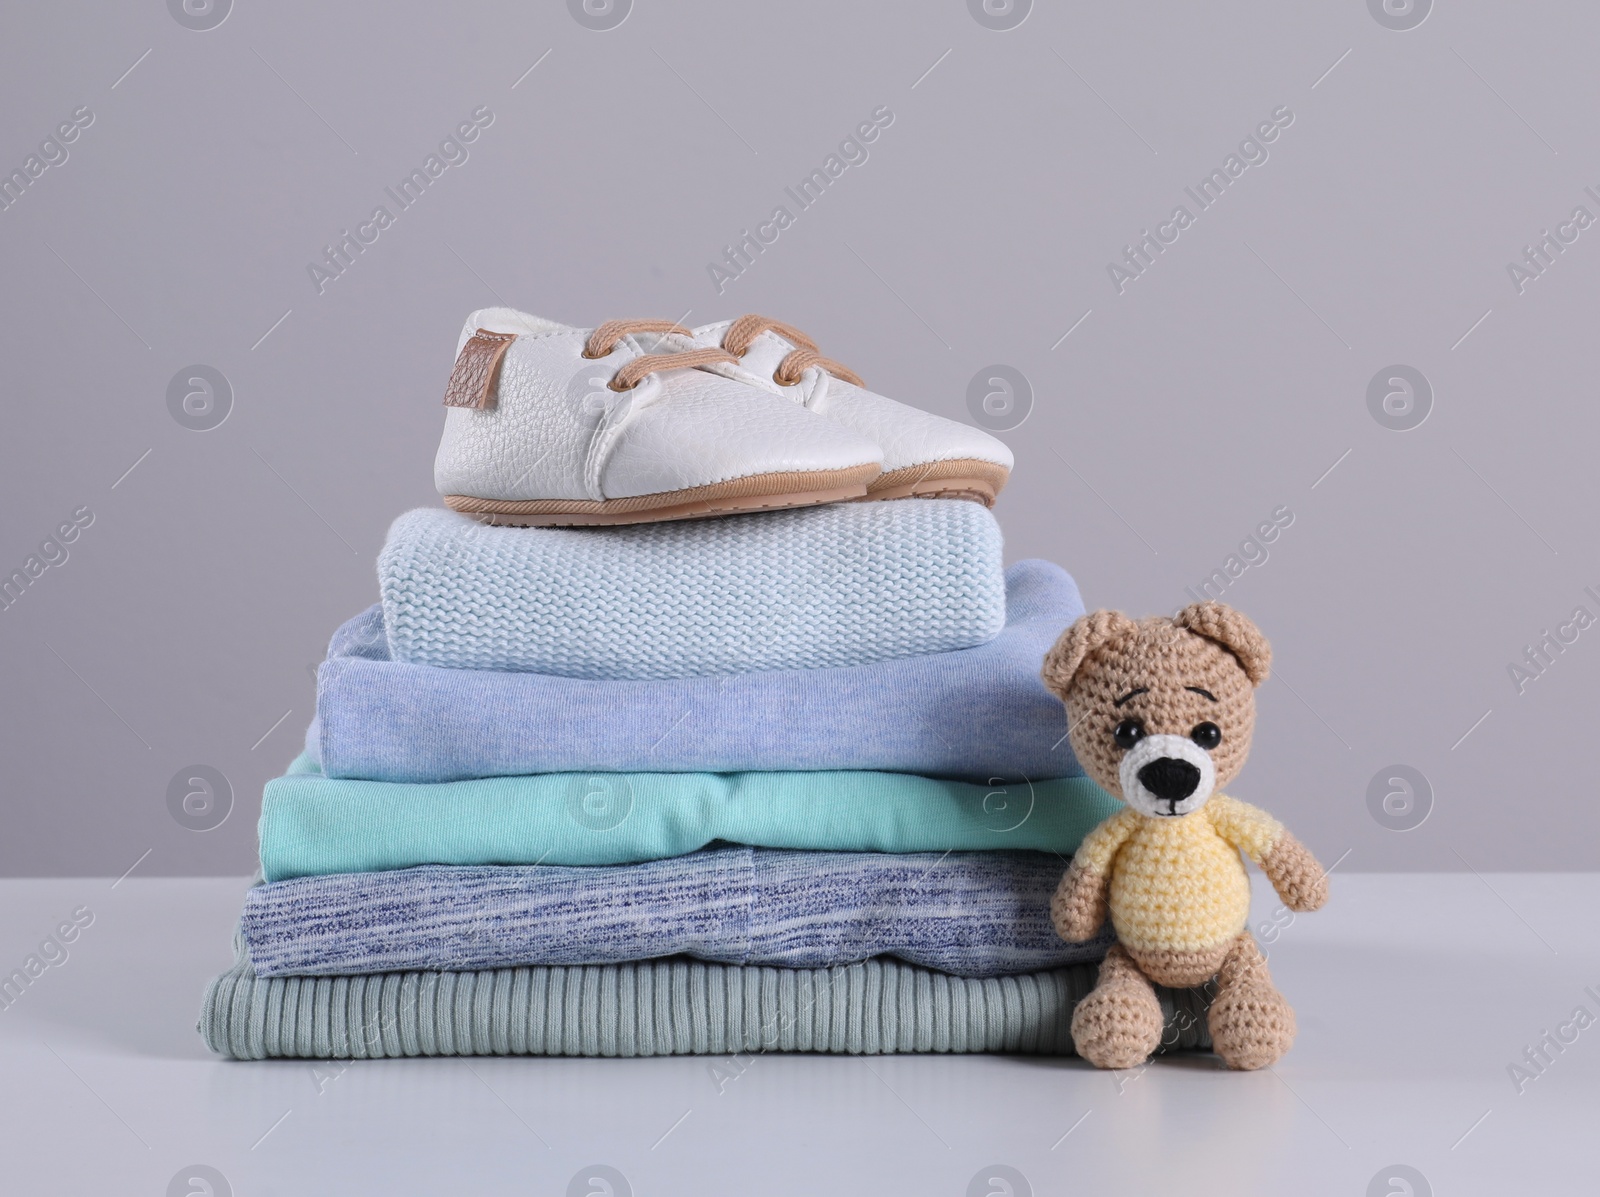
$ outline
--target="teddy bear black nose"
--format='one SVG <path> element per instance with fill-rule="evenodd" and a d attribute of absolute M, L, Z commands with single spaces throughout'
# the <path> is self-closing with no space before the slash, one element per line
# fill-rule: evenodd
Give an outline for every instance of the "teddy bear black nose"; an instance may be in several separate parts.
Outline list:
<path fill-rule="evenodd" d="M 1136 776 L 1141 784 L 1159 799 L 1175 803 L 1189 797 L 1197 788 L 1201 779 L 1201 772 L 1195 765 L 1183 759 L 1172 757 L 1160 757 L 1139 768 Z"/>

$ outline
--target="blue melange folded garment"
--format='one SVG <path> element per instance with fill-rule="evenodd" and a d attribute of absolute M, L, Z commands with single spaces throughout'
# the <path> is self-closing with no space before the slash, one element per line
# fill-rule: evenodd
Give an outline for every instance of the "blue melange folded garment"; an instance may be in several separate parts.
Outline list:
<path fill-rule="evenodd" d="M 323 778 L 304 755 L 265 787 L 259 829 L 261 867 L 268 882 L 310 875 L 380 871 L 426 865 L 613 865 L 677 857 L 721 841 L 744 846 L 814 851 L 913 852 L 1031 850 L 1070 855 L 1092 828 L 1122 806 L 1086 777 L 987 786 L 899 773 L 854 771 L 707 773 L 564 773 L 416 784 Z"/>
<path fill-rule="evenodd" d="M 257 976 L 338 975 L 416 970 L 474 970 L 531 965 L 610 964 L 682 955 L 719 963 L 805 968 L 841 965 L 885 955 L 960 976 L 990 976 L 1040 970 L 1103 957 L 1111 937 L 1069 945 L 1053 931 L 1048 906 L 1066 865 L 1059 856 L 1028 852 L 913 854 L 804 852 L 719 848 L 655 862 L 619 867 L 430 867 L 313 877 L 256 886 L 247 896 L 240 926 Z"/>
<path fill-rule="evenodd" d="M 977 648 L 844 668 L 789 670 L 670 680 L 590 680 L 537 674 L 439 668 L 390 660 L 381 606 L 375 606 L 338 629 L 318 673 L 317 716 L 307 734 L 306 752 L 327 777 L 418 783 L 553 772 L 729 772 L 763 770 L 879 770 L 983 781 L 1000 777 L 1053 778 L 1082 774 L 1067 741 L 1064 709 L 1038 678 L 1043 657 L 1060 632 L 1084 612 L 1077 588 L 1067 572 L 1048 562 L 1028 559 L 1006 570 L 1006 626 L 997 638 Z"/>
<path fill-rule="evenodd" d="M 528 671 L 575 678 L 676 678 L 768 670 L 842 667 L 973 647 L 998 636 L 1006 617 L 1000 531 L 988 509 L 961 499 L 840 504 L 715 519 L 584 529 L 491 527 L 443 509 L 417 509 L 395 520 L 378 560 L 383 617 L 393 659 L 448 668 Z"/>

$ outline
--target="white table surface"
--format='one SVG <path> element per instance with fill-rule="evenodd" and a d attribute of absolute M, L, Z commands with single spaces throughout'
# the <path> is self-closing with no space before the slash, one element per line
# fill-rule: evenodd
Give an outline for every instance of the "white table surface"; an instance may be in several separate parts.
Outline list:
<path fill-rule="evenodd" d="M 1338 875 L 1326 910 L 1293 918 L 1270 948 L 1273 971 L 1299 1012 L 1300 1042 L 1272 1071 L 1230 1074 L 1209 1055 L 1159 1059 L 1140 1071 L 1099 1073 L 1076 1059 L 962 1056 L 763 1056 L 739 1062 L 702 1057 L 602 1060 L 518 1058 L 236 1063 L 212 1058 L 193 1030 L 204 983 L 228 964 L 243 879 L 0 880 L 0 974 L 20 966 L 58 922 L 83 905 L 95 914 L 63 960 L 0 1013 L 0 1190 L 9 1193 L 128 1195 L 207 1192 L 176 1177 L 200 1163 L 222 1174 L 215 1194 L 608 1194 L 864 1194 L 1254 1194 L 1571 1194 L 1600 1192 L 1600 875 Z M 1519 1091 L 1508 1071 L 1541 1036 L 1571 1022 L 1581 1005 L 1595 1021 Z M 1270 923 L 1275 905 L 1259 877 L 1253 926 Z M 1385 1179 L 1396 1163 L 1416 1170 L 1410 1185 Z M 711 1065 L 739 1075 L 718 1087 Z"/>

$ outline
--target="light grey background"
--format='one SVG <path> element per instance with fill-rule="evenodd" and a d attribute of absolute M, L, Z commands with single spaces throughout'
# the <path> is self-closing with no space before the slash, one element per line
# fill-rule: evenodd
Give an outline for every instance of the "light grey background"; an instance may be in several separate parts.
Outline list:
<path fill-rule="evenodd" d="M 499 300 L 578 325 L 637 315 L 707 321 L 756 310 L 798 324 L 884 392 L 962 420 L 973 375 L 995 363 L 1022 371 L 1034 395 L 1027 421 L 1005 433 L 1018 467 L 997 509 L 1011 558 L 1048 556 L 1075 573 L 1090 604 L 1170 612 L 1281 505 L 1295 520 L 1222 597 L 1253 615 L 1275 643 L 1278 671 L 1262 692 L 1257 748 L 1236 792 L 1281 814 L 1325 860 L 1348 870 L 1592 868 L 1598 859 L 1591 748 L 1600 625 L 1583 633 L 1519 694 L 1507 667 L 1597 590 L 1594 330 L 1600 227 L 1584 233 L 1519 295 L 1506 266 L 1600 189 L 1594 8 L 1441 0 L 1417 29 L 1390 30 L 1360 0 L 1155 6 L 1041 3 L 1011 32 L 987 29 L 961 0 L 765 4 L 640 0 L 618 29 L 586 29 L 561 2 L 391 6 L 238 2 L 220 26 L 200 33 L 150 1 L 11 5 L 0 19 L 0 170 L 11 172 L 80 105 L 95 119 L 1 217 L 0 574 L 21 568 L 59 524 L 86 505 L 94 521 L 0 618 L 4 774 L 0 873 L 211 874 L 249 871 L 261 785 L 291 758 L 313 705 L 311 670 L 333 627 L 374 599 L 373 558 L 394 515 L 432 501 L 431 464 L 454 337 L 467 310 Z M 881 105 L 896 119 L 855 166 L 719 296 L 707 267 Z M 495 119 L 455 166 L 319 295 L 306 268 L 480 105 Z M 168 815 L 168 781 L 195 763 L 221 770 L 235 794 L 227 821 L 201 834 Z M 196 362 L 222 372 L 235 396 L 226 422 L 201 433 L 168 414 L 168 381 Z M 1368 411 L 1368 381 L 1395 363 L 1421 371 L 1436 395 L 1422 426 L 1396 432 Z M 1209 211 L 1184 196 L 1281 105 L 1295 120 Z M 1421 826 L 1392 831 L 1368 809 L 1369 782 L 1417 769 L 1433 799 Z M 1106 266 L 1182 203 L 1194 224 L 1119 295 Z"/>

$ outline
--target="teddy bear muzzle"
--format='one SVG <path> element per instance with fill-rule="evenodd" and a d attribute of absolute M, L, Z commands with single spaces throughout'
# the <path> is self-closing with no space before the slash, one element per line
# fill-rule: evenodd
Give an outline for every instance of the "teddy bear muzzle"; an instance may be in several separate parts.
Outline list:
<path fill-rule="evenodd" d="M 1203 806 L 1215 787 L 1215 769 L 1210 755 L 1187 737 L 1172 735 L 1151 735 L 1143 738 L 1124 755 L 1119 767 L 1119 778 L 1125 800 L 1135 809 L 1149 816 L 1172 817 L 1189 814 Z"/>

